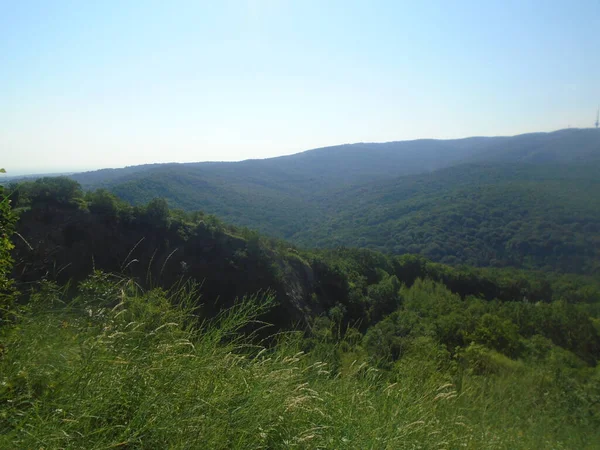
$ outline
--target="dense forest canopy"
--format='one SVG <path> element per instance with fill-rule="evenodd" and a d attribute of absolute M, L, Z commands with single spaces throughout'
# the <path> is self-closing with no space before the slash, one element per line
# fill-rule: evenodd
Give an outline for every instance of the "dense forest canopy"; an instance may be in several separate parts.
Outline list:
<path fill-rule="evenodd" d="M 293 236 L 293 241 L 303 245 L 332 246 L 340 245 L 364 247 L 397 254 L 418 253 L 440 262 L 484 266 L 534 268 L 553 271 L 599 274 L 600 246 L 600 180 L 597 176 L 600 164 L 487 165 L 464 165 L 426 175 L 406 177 L 384 183 L 374 183 L 339 192 L 329 204 L 329 216 Z"/>
<path fill-rule="evenodd" d="M 143 205 L 157 197 L 165 198 L 172 207 L 190 211 L 202 210 L 232 224 L 257 230 L 270 236 L 284 239 L 307 248 L 346 246 L 367 248 L 392 254 L 418 253 L 438 262 L 481 266 L 512 267 L 598 275 L 600 215 L 599 209 L 600 131 L 573 129 L 511 137 L 479 138 L 445 141 L 428 140 L 379 144 L 355 144 L 314 150 L 286 157 L 230 163 L 210 163 L 150 165 L 72 175 L 86 189 L 104 188 L 133 205 Z"/>

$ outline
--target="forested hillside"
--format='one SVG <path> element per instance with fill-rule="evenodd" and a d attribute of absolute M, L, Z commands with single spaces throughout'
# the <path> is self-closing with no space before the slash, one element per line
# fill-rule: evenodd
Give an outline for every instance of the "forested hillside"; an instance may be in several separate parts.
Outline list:
<path fill-rule="evenodd" d="M 439 171 L 432 174 L 400 178 L 389 182 L 374 183 L 341 191 L 328 200 L 328 214 L 312 226 L 291 237 L 295 243 L 310 246 L 359 246 L 397 254 L 417 253 L 443 263 L 503 267 L 508 266 L 556 271 L 600 274 L 600 164 L 581 164 L 503 164 L 465 165 Z"/>
<path fill-rule="evenodd" d="M 286 157 L 230 163 L 152 165 L 74 175 L 86 188 L 104 187 L 134 205 L 144 204 L 156 197 L 166 198 L 171 206 L 189 211 L 201 209 L 233 224 L 252 228 L 271 236 L 288 240 L 304 247 L 333 247 L 341 245 L 374 249 L 391 254 L 418 253 L 443 263 L 501 267 L 515 267 L 592 274 L 598 273 L 599 187 L 597 176 L 600 166 L 600 132 L 589 129 L 530 134 L 512 137 L 480 138 L 446 141 L 427 140 L 381 144 L 356 144 L 314 150 Z"/>
<path fill-rule="evenodd" d="M 16 293 L 4 288 L 2 323 L 0 329 L 0 446 L 8 448 L 130 447 L 291 448 L 438 448 L 594 448 L 600 438 L 600 286 L 595 278 L 503 269 L 459 268 L 431 262 L 419 256 L 393 256 L 364 249 L 303 250 L 245 229 L 223 224 L 212 215 L 170 210 L 161 199 L 134 208 L 105 191 L 83 192 L 77 184 L 66 178 L 38 180 L 15 192 L 12 211 L 2 202 L 2 233 L 15 243 L 13 276 Z M 13 265 L 7 254 L 11 246 L 2 239 L 2 276 Z M 20 216 L 13 235 L 14 213 Z"/>
<path fill-rule="evenodd" d="M 383 143 L 358 143 L 315 149 L 292 155 L 260 160 L 250 160 L 232 163 L 224 162 L 143 165 L 119 169 L 108 169 L 72 175 L 85 188 L 93 188 L 114 186 L 131 181 L 158 177 L 164 169 L 174 176 L 182 169 L 184 175 L 192 173 L 210 184 L 219 182 L 245 188 L 251 191 L 257 186 L 268 187 L 279 192 L 303 196 L 358 183 L 432 171 L 465 163 L 486 162 L 524 162 L 537 163 L 548 162 L 563 163 L 587 161 L 600 161 L 600 132 L 593 129 L 570 129 L 547 133 L 536 133 L 507 137 L 476 137 L 453 140 L 437 140 L 429 139 Z"/>

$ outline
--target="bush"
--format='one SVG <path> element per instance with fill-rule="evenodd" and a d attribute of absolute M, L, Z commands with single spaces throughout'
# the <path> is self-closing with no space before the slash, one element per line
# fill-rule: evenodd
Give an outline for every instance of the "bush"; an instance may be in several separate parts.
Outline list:
<path fill-rule="evenodd" d="M 473 343 L 459 353 L 459 357 L 463 362 L 471 373 L 475 375 L 482 375 L 505 374 L 515 372 L 523 369 L 523 365 L 517 361 L 512 360 L 504 355 L 479 344 Z"/>
<path fill-rule="evenodd" d="M 475 331 L 468 336 L 472 341 L 503 353 L 509 356 L 517 356 L 521 348 L 520 340 L 517 327 L 509 321 L 492 314 L 486 313 L 481 317 Z"/>
<path fill-rule="evenodd" d="M 461 392 L 451 382 L 455 370 L 449 352 L 431 337 L 418 337 L 405 343 L 403 357 L 392 371 L 381 371 L 358 359 L 347 361 L 347 356 L 361 358 L 359 348 L 342 355 L 326 318 L 316 327 L 323 335 L 307 353 L 300 350 L 306 342 L 300 333 L 282 333 L 270 339 L 270 347 L 261 347 L 251 336 L 240 334 L 269 308 L 269 299 L 257 297 L 241 301 L 212 320 L 200 321 L 188 306 L 198 303 L 194 287 L 141 292 L 131 283 L 97 273 L 81 284 L 76 302 L 55 302 L 56 290 L 40 292 L 37 307 L 25 312 L 18 323 L 0 329 L 5 351 L 0 359 L 0 448 L 200 448 L 223 449 L 269 448 L 446 448 L 450 442 L 458 448 L 534 448 L 538 446 L 561 448 L 586 448 L 598 441 L 598 420 L 588 411 L 597 397 L 597 384 L 582 385 L 571 377 L 555 385 L 551 377 L 540 385 L 538 372 L 478 344 L 470 345 L 461 356 L 468 369 Z M 356 332 L 349 338 L 356 345 Z"/>
<path fill-rule="evenodd" d="M 119 203 L 117 198 L 109 192 L 103 189 L 100 189 L 87 194 L 87 200 L 89 204 L 89 211 L 95 214 L 100 214 L 109 218 L 115 218 L 118 216 L 119 208 Z"/>
<path fill-rule="evenodd" d="M 25 191 L 33 206 L 40 206 L 44 207 L 49 205 L 58 206 L 64 206 L 79 207 L 82 205 L 83 193 L 79 184 L 75 181 L 66 177 L 46 177 L 37 180 L 32 183 L 24 183 L 22 187 Z"/>
<path fill-rule="evenodd" d="M 11 208 L 10 199 L 4 194 L 3 187 L 0 185 L 0 323 L 8 318 L 15 294 L 13 282 L 10 275 L 13 265 L 13 260 L 11 256 L 11 251 L 14 247 L 11 241 L 15 229 L 16 217 Z M 0 169 L 0 173 L 5 173 L 4 169 Z"/>

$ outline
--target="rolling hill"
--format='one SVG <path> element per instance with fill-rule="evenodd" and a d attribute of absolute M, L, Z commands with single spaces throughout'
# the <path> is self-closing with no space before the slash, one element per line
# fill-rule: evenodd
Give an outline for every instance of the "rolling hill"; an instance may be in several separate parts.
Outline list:
<path fill-rule="evenodd" d="M 131 204 L 141 205 L 157 197 L 164 197 L 172 207 L 190 211 L 201 210 L 238 226 L 244 226 L 307 247 L 357 246 L 394 254 L 419 253 L 439 262 L 485 266 L 509 266 L 577 273 L 599 273 L 600 246 L 597 236 L 600 229 L 600 184 L 597 179 L 600 167 L 600 131 L 592 129 L 571 129 L 548 133 L 538 133 L 509 137 L 478 137 L 456 140 L 424 140 L 375 144 L 354 144 L 312 150 L 285 157 L 228 163 L 158 164 L 82 173 L 71 176 L 86 189 L 105 188 Z"/>
<path fill-rule="evenodd" d="M 598 273 L 600 269 L 600 195 L 599 164 L 488 164 L 463 165 L 423 175 L 417 175 L 359 186 L 340 192 L 328 199 L 328 213 L 313 225 L 290 238 L 300 245 L 325 247 L 346 246 L 368 248 L 395 254 L 418 253 L 434 260 L 452 264 L 465 264 L 481 266 L 510 266 L 569 272 Z"/>
<path fill-rule="evenodd" d="M 218 162 L 175 164 L 155 164 L 129 167 L 122 169 L 106 169 L 72 175 L 85 188 L 112 187 L 135 180 L 158 176 L 162 173 L 185 176 L 193 174 L 210 184 L 223 184 L 226 188 L 251 190 L 260 187 L 297 196 L 304 196 L 318 193 L 322 191 L 375 180 L 428 172 L 465 163 L 480 162 L 528 162 L 535 163 L 552 162 L 565 163 L 583 161 L 600 161 L 600 132 L 593 129 L 569 129 L 548 133 L 534 133 L 508 137 L 476 137 L 453 140 L 438 140 L 428 139 L 382 143 L 359 143 L 315 149 L 292 155 L 260 160 L 249 160 L 238 162 Z"/>
<path fill-rule="evenodd" d="M 165 197 L 171 206 L 189 211 L 200 209 L 237 225 L 250 227 L 304 246 L 357 246 L 392 253 L 421 253 L 434 260 L 457 264 L 528 267 L 571 272 L 596 273 L 600 268 L 595 258 L 600 254 L 597 232 L 600 228 L 600 185 L 596 179 L 600 163 L 600 132 L 592 129 L 570 129 L 549 133 L 536 133 L 510 137 L 478 137 L 456 140 L 424 140 L 375 144 L 356 144 L 316 149 L 290 156 L 233 163 L 209 163 L 150 165 L 77 174 L 72 177 L 88 188 L 105 187 L 131 204 L 142 204 L 156 197 Z"/>

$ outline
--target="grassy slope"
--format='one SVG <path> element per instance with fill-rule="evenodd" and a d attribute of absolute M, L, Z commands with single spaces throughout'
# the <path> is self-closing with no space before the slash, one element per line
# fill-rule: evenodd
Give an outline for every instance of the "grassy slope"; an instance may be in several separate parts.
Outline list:
<path fill-rule="evenodd" d="M 467 448 L 476 449 L 557 448 L 594 448 L 600 438 L 595 422 L 589 422 L 575 407 L 562 374 L 551 365 L 534 367 L 491 353 L 494 363 L 502 368 L 494 375 L 479 377 L 470 370 L 457 371 L 441 347 L 426 338 L 419 339 L 390 372 L 370 368 L 360 347 L 343 342 L 303 352 L 303 341 L 294 334 L 280 335 L 277 345 L 266 350 L 236 333 L 265 309 L 265 299 L 246 300 L 196 329 L 189 308 L 169 306 L 194 301 L 194 290 L 167 294 L 160 291 L 140 292 L 124 281 L 110 289 L 105 283 L 100 291 L 89 284 L 83 286 L 77 300 L 67 305 L 48 307 L 61 298 L 50 290 L 36 297 L 16 325 L 2 329 L 3 356 L 0 360 L 0 446 L 4 448 L 240 448 Z M 333 368 L 331 363 L 337 358 L 341 361 Z"/>

